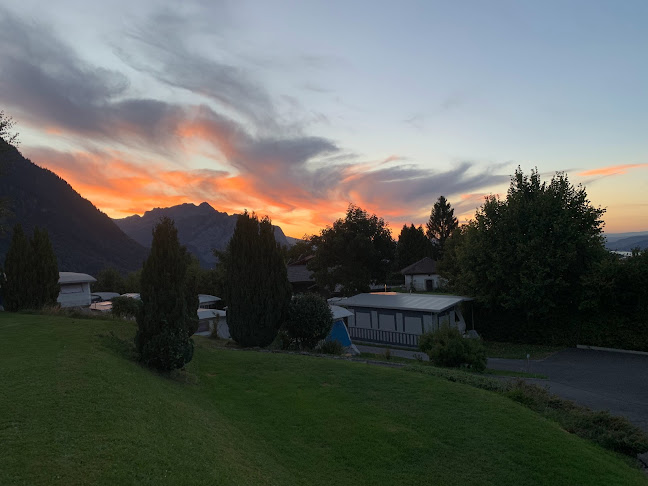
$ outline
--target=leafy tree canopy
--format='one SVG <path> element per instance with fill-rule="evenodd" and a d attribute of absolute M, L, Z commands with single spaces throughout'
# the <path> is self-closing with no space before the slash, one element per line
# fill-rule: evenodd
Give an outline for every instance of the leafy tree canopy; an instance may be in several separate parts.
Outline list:
<path fill-rule="evenodd" d="M 125 284 L 125 280 L 121 273 L 115 267 L 106 267 L 98 273 L 96 278 L 97 282 L 93 284 L 92 288 L 94 292 L 116 292 L 120 294 L 127 292 Z"/>
<path fill-rule="evenodd" d="M 12 132 L 15 126 L 15 122 L 12 117 L 6 115 L 5 112 L 0 110 L 0 139 L 6 143 L 4 144 L 16 146 L 18 143 L 18 133 Z M 0 151 L 5 149 L 6 145 L 0 143 Z"/>
<path fill-rule="evenodd" d="M 420 260 L 425 257 L 434 257 L 434 248 L 432 243 L 426 236 L 421 226 L 416 227 L 412 224 L 410 226 L 404 225 L 398 238 L 397 251 L 397 270 L 401 270 L 406 267 Z"/>
<path fill-rule="evenodd" d="M 395 244 L 385 221 L 374 214 L 369 216 L 366 211 L 350 203 L 345 219 L 338 219 L 332 226 L 322 230 L 321 234 L 310 238 L 315 250 L 314 257 L 308 264 L 319 287 L 333 293 L 339 284 L 342 295 L 352 295 L 368 291 L 371 283 L 384 281 L 395 256 Z"/>
<path fill-rule="evenodd" d="M 492 310 L 504 310 L 526 323 L 551 321 L 556 326 L 566 315 L 577 310 L 581 291 L 581 278 L 604 254 L 602 231 L 604 209 L 592 207 L 583 186 L 572 186 L 564 173 L 557 172 L 549 183 L 541 181 L 537 168 L 527 177 L 519 167 L 512 178 L 506 199 L 502 200 L 490 195 L 478 211 L 474 220 L 453 235 L 448 257 L 443 261 L 440 270 L 457 290 L 476 297 L 481 304 Z"/>

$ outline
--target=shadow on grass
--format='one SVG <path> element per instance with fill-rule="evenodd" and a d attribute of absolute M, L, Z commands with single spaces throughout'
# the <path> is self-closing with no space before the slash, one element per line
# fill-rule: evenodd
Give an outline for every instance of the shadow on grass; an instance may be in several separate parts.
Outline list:
<path fill-rule="evenodd" d="M 138 356 L 132 338 L 123 338 L 118 336 L 111 330 L 108 334 L 98 334 L 97 336 L 102 346 L 118 356 L 133 362 L 138 362 Z"/>
<path fill-rule="evenodd" d="M 138 355 L 132 337 L 124 338 L 120 337 L 112 331 L 104 334 L 98 334 L 97 336 L 102 347 L 119 357 L 135 363 L 157 375 L 164 378 L 178 383 L 185 384 L 194 385 L 198 384 L 199 380 L 198 376 L 184 368 L 176 370 L 166 371 L 161 371 L 145 367 L 139 360 Z"/>

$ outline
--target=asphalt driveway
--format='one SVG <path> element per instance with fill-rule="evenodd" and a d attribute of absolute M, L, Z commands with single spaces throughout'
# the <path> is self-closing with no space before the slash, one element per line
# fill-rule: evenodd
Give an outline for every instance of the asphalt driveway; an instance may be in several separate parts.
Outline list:
<path fill-rule="evenodd" d="M 489 368 L 537 373 L 549 376 L 548 380 L 527 380 L 542 386 L 548 386 L 551 392 L 595 410 L 609 410 L 612 414 L 624 416 L 648 433 L 648 356 L 615 352 L 599 351 L 573 348 L 562 351 L 543 360 L 529 361 L 492 358 L 487 361 Z"/>

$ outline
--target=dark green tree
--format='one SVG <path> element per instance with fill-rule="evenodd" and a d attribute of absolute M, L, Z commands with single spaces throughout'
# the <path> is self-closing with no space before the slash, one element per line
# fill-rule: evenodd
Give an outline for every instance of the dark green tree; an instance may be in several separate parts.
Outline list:
<path fill-rule="evenodd" d="M 333 294 L 339 284 L 342 295 L 351 295 L 369 291 L 372 282 L 384 282 L 390 267 L 394 261 L 396 245 L 384 220 L 374 215 L 369 216 L 366 211 L 350 203 L 345 218 L 336 220 L 332 227 L 328 227 L 319 234 L 310 238 L 315 250 L 313 259 L 309 261 L 308 266 L 320 288 Z"/>
<path fill-rule="evenodd" d="M 225 288 L 225 299 L 228 305 L 227 319 L 230 333 L 233 339 L 242 346 L 267 346 L 273 341 L 287 317 L 291 294 L 283 252 L 275 240 L 271 221 L 266 217 L 259 221 L 255 214 L 250 215 L 246 212 L 239 216 L 234 233 L 225 252 L 220 253 L 224 277 L 227 284 Z"/>
<path fill-rule="evenodd" d="M 15 122 L 11 117 L 6 115 L 4 111 L 0 111 L 0 156 L 4 156 L 4 153 L 9 151 L 17 146 L 18 142 L 18 133 L 12 132 L 15 126 Z M 9 214 L 8 205 L 9 201 L 5 198 L 0 198 L 0 224 Z M 7 162 L 4 157 L 0 157 L 0 176 L 1 176 Z M 5 229 L 1 223 L 0 226 L 0 233 L 4 233 Z"/>
<path fill-rule="evenodd" d="M 124 280 L 124 288 L 126 293 L 140 293 L 141 289 L 141 282 L 142 270 L 141 268 L 137 270 L 129 273 Z"/>
<path fill-rule="evenodd" d="M 213 269 L 208 269 L 202 268 L 197 257 L 191 255 L 191 262 L 188 271 L 189 278 L 195 282 L 196 289 L 198 294 L 208 294 L 218 296 L 222 293 L 222 287 L 218 278 L 217 270 Z"/>
<path fill-rule="evenodd" d="M 310 236 L 305 235 L 302 239 L 297 241 L 294 245 L 286 250 L 286 257 L 287 263 L 293 263 L 301 259 L 312 255 L 314 251 Z"/>
<path fill-rule="evenodd" d="M 284 329 L 292 340 L 301 348 L 312 349 L 323 339 L 327 336 L 331 329 L 333 322 L 333 315 L 330 307 L 325 299 L 321 295 L 309 293 L 295 296 L 290 303 L 288 317 L 285 324 Z"/>
<path fill-rule="evenodd" d="M 2 111 L 0 109 L 0 138 L 4 143 L 0 143 L 0 153 L 8 148 L 8 146 L 17 146 L 19 133 L 12 132 L 15 126 L 15 122 L 12 117 L 8 116 Z"/>
<path fill-rule="evenodd" d="M 32 255 L 29 241 L 24 232 L 20 224 L 16 224 L 13 230 L 13 234 L 11 243 L 6 255 L 4 267 L 5 279 L 3 283 L 3 301 L 5 309 L 9 311 L 16 311 L 30 307 L 32 300 L 32 290 L 31 267 Z"/>
<path fill-rule="evenodd" d="M 30 308 L 39 309 L 45 306 L 55 305 L 60 291 L 58 264 L 47 230 L 35 228 L 30 242 L 31 252 L 31 262 L 30 273 L 32 281 L 31 301 Z"/>
<path fill-rule="evenodd" d="M 172 219 L 164 216 L 153 230 L 153 239 L 150 253 L 142 269 L 140 294 L 142 303 L 141 310 L 137 317 L 138 329 L 135 340 L 136 348 L 143 363 L 162 371 L 166 371 L 182 367 L 193 358 L 193 342 L 190 338 L 197 328 L 197 320 L 198 298 L 194 288 L 187 279 L 187 271 L 190 261 L 189 254 L 184 246 L 179 245 L 177 230 Z"/>
<path fill-rule="evenodd" d="M 96 292 L 115 292 L 121 294 L 127 292 L 125 284 L 125 280 L 121 273 L 115 267 L 108 267 L 101 270 L 97 275 L 97 282 L 93 284 L 92 289 Z M 137 290 L 127 290 L 131 292 L 137 292 Z"/>
<path fill-rule="evenodd" d="M 648 250 L 634 251 L 631 256 L 623 258 L 616 254 L 610 253 L 595 266 L 583 279 L 584 290 L 580 308 L 583 317 L 579 334 L 579 343 L 598 346 L 648 351 Z"/>
<path fill-rule="evenodd" d="M 412 223 L 410 226 L 404 225 L 398 238 L 397 251 L 397 270 L 400 270 L 420 260 L 425 257 L 433 257 L 434 249 L 433 244 L 426 236 L 421 226 L 416 227 Z"/>
<path fill-rule="evenodd" d="M 432 241 L 436 243 L 435 256 L 437 259 L 441 258 L 446 241 L 458 226 L 458 221 L 454 214 L 454 210 L 444 196 L 440 196 L 434 205 L 431 211 L 430 217 L 426 225 L 427 227 L 426 235 Z"/>
<path fill-rule="evenodd" d="M 490 195 L 478 211 L 475 220 L 464 226 L 453 245 L 451 272 L 444 275 L 459 292 L 476 297 L 481 306 L 499 321 L 491 330 L 500 332 L 499 338 L 517 338 L 531 340 L 568 342 L 573 339 L 576 327 L 575 320 L 581 296 L 582 278 L 605 253 L 601 234 L 604 209 L 592 207 L 582 186 L 573 187 L 564 173 L 557 173 L 549 183 L 542 182 L 536 169 L 528 177 L 518 168 L 512 179 L 505 201 Z M 443 264 L 440 271 L 448 268 Z"/>

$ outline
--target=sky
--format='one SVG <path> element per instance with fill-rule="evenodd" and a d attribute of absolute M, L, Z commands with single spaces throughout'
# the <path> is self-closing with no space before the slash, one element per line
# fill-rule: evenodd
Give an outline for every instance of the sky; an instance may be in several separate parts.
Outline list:
<path fill-rule="evenodd" d="M 176 204 L 208 202 L 217 210 L 235 213 L 246 210 L 268 216 L 290 236 L 313 235 L 343 215 L 350 202 L 387 220 L 396 238 L 403 224 L 424 224 L 436 199 L 444 194 L 463 223 L 472 217 L 487 194 L 505 196 L 511 177 L 518 165 L 526 174 L 536 167 L 547 181 L 557 171 L 565 171 L 572 183 L 585 185 L 591 204 L 605 208 L 605 232 L 648 231 L 648 2 L 643 0 L 443 1 L 288 1 L 263 0 L 162 2 L 155 0 L 89 2 L 81 1 L 4 0 L 0 6 L 0 108 L 16 120 L 22 154 L 61 176 L 109 216 L 118 218 Z"/>

